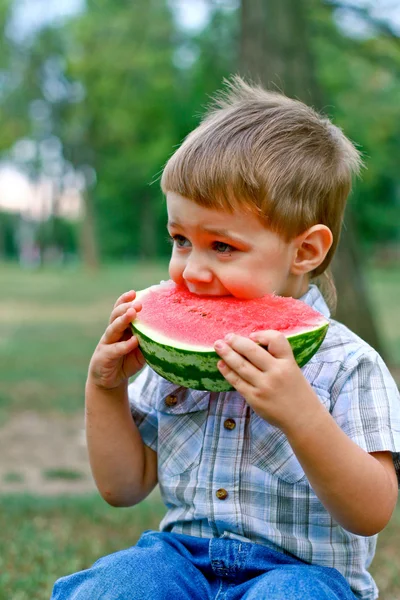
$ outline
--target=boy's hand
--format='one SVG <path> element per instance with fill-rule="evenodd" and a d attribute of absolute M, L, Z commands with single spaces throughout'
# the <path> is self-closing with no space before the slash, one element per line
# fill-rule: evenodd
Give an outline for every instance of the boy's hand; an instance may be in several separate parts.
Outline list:
<path fill-rule="evenodd" d="M 136 294 L 133 290 L 122 295 L 116 302 L 110 317 L 109 324 L 94 352 L 89 367 L 89 377 L 95 385 L 104 389 L 115 389 L 123 382 L 136 373 L 144 366 L 145 360 L 138 346 L 138 340 L 132 333 L 130 324 L 142 307 L 139 302 L 134 302 Z"/>
<path fill-rule="evenodd" d="M 250 339 L 234 334 L 228 334 L 224 340 L 217 340 L 214 347 L 217 352 L 223 360 L 218 362 L 219 370 L 225 378 L 246 400 L 256 413 L 271 424 L 283 430 L 307 423 L 309 425 L 313 415 L 317 415 L 321 408 L 320 401 L 303 375 L 294 358 L 290 344 L 283 334 L 276 331 L 260 331 L 250 335 Z M 268 346 L 268 351 L 259 345 Z"/>

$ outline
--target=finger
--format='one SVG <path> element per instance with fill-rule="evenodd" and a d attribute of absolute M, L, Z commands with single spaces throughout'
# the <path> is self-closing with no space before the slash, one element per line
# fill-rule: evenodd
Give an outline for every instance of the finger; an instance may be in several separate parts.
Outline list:
<path fill-rule="evenodd" d="M 103 335 L 102 342 L 106 344 L 113 344 L 120 341 L 122 336 L 127 329 L 131 330 L 130 323 L 135 319 L 136 315 L 136 311 L 133 307 L 129 307 L 120 315 L 113 320 L 107 328 Z"/>
<path fill-rule="evenodd" d="M 258 369 L 262 371 L 267 370 L 270 362 L 270 358 L 271 358 L 266 350 L 250 339 L 233 333 L 226 335 L 224 341 L 234 350 L 238 353 L 243 356 L 253 365 Z"/>
<path fill-rule="evenodd" d="M 249 362 L 245 357 L 238 353 L 222 340 L 218 340 L 215 344 L 215 349 L 222 358 L 227 367 L 236 373 L 241 379 L 255 386 L 257 380 L 257 376 L 260 377 L 261 371 Z"/>
<path fill-rule="evenodd" d="M 138 347 L 138 341 L 136 336 L 131 336 L 129 339 L 117 342 L 113 344 L 108 347 L 109 352 L 112 354 L 112 358 L 119 358 L 128 354 L 134 350 Z"/>
<path fill-rule="evenodd" d="M 254 391 L 254 387 L 249 383 L 240 377 L 240 375 L 233 370 L 229 368 L 225 361 L 218 361 L 217 365 L 219 370 L 224 377 L 243 397 L 247 398 L 251 397 L 251 396 Z"/>
<path fill-rule="evenodd" d="M 130 291 L 123 293 L 117 300 L 114 305 L 114 309 L 121 304 L 129 302 L 131 302 L 136 298 L 136 294 L 135 290 L 130 290 Z"/>
<path fill-rule="evenodd" d="M 250 334 L 250 339 L 266 347 L 269 353 L 276 358 L 287 358 L 293 356 L 293 353 L 289 342 L 283 333 L 273 330 L 269 330 L 267 331 L 261 331 Z"/>
<path fill-rule="evenodd" d="M 110 316 L 109 323 L 110 324 L 117 318 L 124 314 L 128 309 L 133 308 L 134 308 L 136 312 L 138 312 L 142 309 L 142 305 L 141 302 L 137 301 L 132 301 L 134 302 L 129 302 L 120 304 L 115 307 L 112 312 Z"/>
<path fill-rule="evenodd" d="M 126 377 L 130 377 L 143 367 L 146 361 L 142 353 L 138 347 L 138 345 L 130 350 L 123 355 L 124 363 L 123 370 Z"/>

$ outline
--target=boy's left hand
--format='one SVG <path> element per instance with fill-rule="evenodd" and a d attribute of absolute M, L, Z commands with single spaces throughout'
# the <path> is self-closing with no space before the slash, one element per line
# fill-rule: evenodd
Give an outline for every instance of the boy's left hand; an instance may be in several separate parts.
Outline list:
<path fill-rule="evenodd" d="M 224 340 L 217 340 L 214 346 L 215 350 L 223 360 L 218 362 L 218 368 L 227 381 L 242 395 L 257 414 L 271 424 L 283 430 L 289 427 L 309 423 L 313 415 L 321 409 L 320 401 L 303 375 L 295 360 L 290 344 L 284 335 L 276 331 L 260 331 L 250 335 L 250 339 L 234 334 L 228 334 Z M 268 350 L 258 345 L 267 346 Z"/>

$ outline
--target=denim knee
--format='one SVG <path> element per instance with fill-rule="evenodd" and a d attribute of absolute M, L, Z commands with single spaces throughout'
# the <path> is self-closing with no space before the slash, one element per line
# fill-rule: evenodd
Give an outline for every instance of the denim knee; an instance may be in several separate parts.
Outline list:
<path fill-rule="evenodd" d="M 347 582 L 337 570 L 325 567 L 306 566 L 288 566 L 275 569 L 257 578 L 247 593 L 243 596 L 243 600 L 283 600 L 308 600 L 312 599 L 325 600 L 356 600 Z"/>
<path fill-rule="evenodd" d="M 136 546 L 101 558 L 89 569 L 61 578 L 55 583 L 51 600 L 141 600 L 148 598 L 155 600 L 169 600 L 206 599 L 210 597 L 207 581 L 191 563 L 167 545 L 156 535 L 152 540 L 150 535 Z"/>

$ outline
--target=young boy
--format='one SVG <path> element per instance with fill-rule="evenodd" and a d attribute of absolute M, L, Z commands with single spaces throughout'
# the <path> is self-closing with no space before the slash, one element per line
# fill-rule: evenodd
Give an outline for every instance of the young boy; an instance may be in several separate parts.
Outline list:
<path fill-rule="evenodd" d="M 388 522 L 396 503 L 400 462 L 400 407 L 398 389 L 381 359 L 374 350 L 344 326 L 332 320 L 321 350 L 300 370 L 285 336 L 273 331 L 257 332 L 248 339 L 233 334 L 215 342 L 221 372 L 237 391 L 219 394 L 183 389 L 163 379 L 146 366 L 130 386 L 127 379 L 141 370 L 145 362 L 129 326 L 141 307 L 131 290 L 117 300 L 108 326 L 91 359 L 86 388 L 86 426 L 90 462 L 100 494 L 113 506 L 131 506 L 143 500 L 158 482 L 167 511 L 158 532 L 146 531 L 136 546 L 101 559 L 89 569 L 57 581 L 52 599 L 115 599 L 344 600 L 377 598 L 377 587 L 367 570 L 374 554 L 377 534 Z M 272 293 L 301 299 L 328 317 L 329 309 L 312 278 L 325 275 L 338 242 L 343 214 L 353 175 L 359 171 L 360 159 L 357 150 L 337 127 L 300 102 L 250 86 L 237 77 L 167 163 L 161 180 L 168 208 L 168 228 L 173 245 L 169 276 L 177 283 L 200 295 L 231 295 L 246 299 Z"/>

